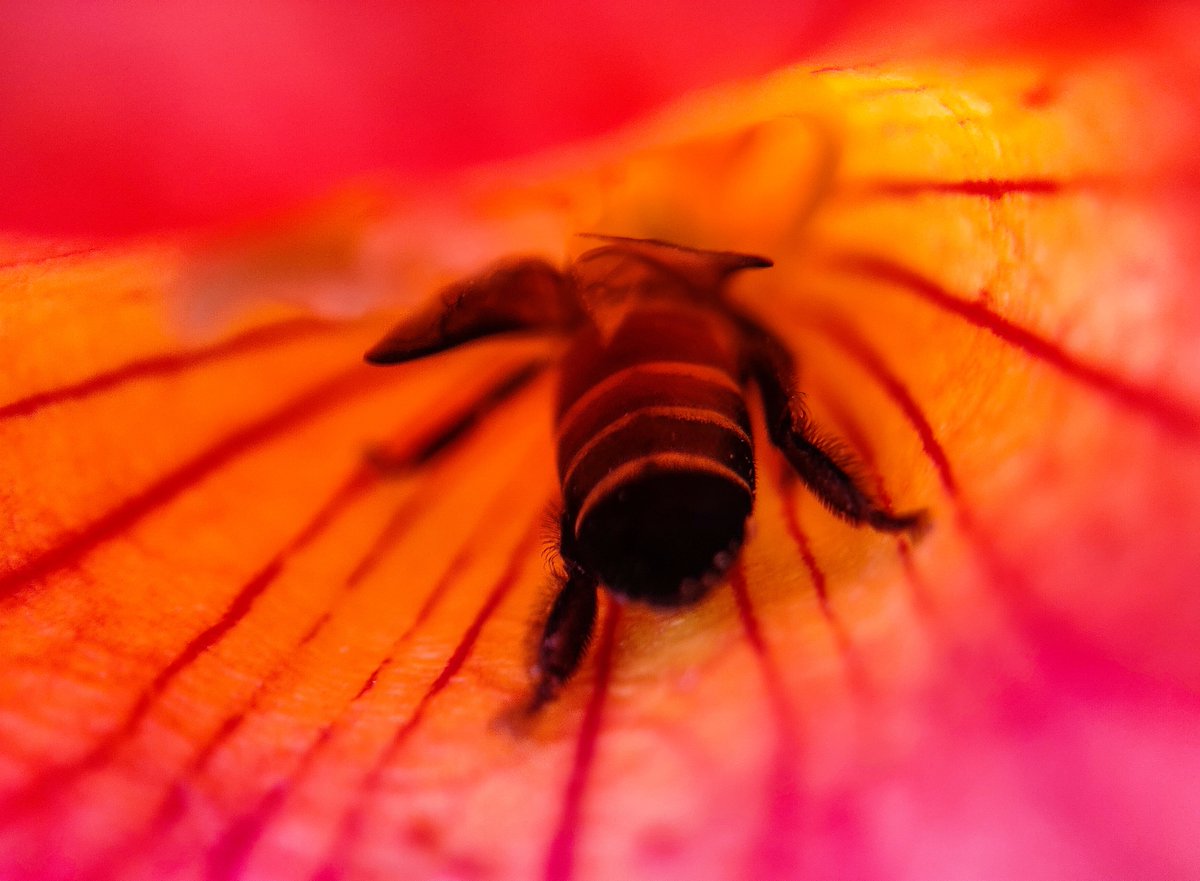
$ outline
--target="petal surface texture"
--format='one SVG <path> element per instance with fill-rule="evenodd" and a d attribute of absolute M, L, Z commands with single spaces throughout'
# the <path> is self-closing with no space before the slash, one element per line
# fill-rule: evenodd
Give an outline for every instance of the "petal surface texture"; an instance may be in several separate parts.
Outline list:
<path fill-rule="evenodd" d="M 798 68 L 692 98 L 658 118 L 569 155 L 466 176 L 434 198 L 383 196 L 367 213 L 318 233 L 350 304 L 321 290 L 283 303 L 249 294 L 291 270 L 301 246 L 232 245 L 220 258 L 178 242 L 88 249 L 6 239 L 0 259 L 0 320 L 8 361 L 0 395 L 0 670 L 0 877 L 24 879 L 843 879 L 1180 878 L 1200 876 L 1200 742 L 1200 541 L 1200 313 L 1195 294 L 1195 101 L 1162 62 L 1119 53 L 1060 59 Z M 533 631 L 551 599 L 545 512 L 556 498 L 551 435 L 552 368 L 499 395 L 496 384 L 555 353 L 537 340 L 495 341 L 386 371 L 359 362 L 416 293 L 486 260 L 531 251 L 559 261 L 580 248 L 576 232 L 646 237 L 769 256 L 776 266 L 738 279 L 735 296 L 794 346 L 812 419 L 860 461 L 864 482 L 897 510 L 929 507 L 934 526 L 919 544 L 845 526 L 788 479 L 758 426 L 760 485 L 750 539 L 726 584 L 695 608 L 668 614 L 603 602 L 597 638 L 578 677 L 528 725 L 505 724 L 528 690 Z M 443 434 L 455 440 L 413 468 L 390 467 Z M 453 429 L 483 399 L 501 401 L 461 432 Z"/>

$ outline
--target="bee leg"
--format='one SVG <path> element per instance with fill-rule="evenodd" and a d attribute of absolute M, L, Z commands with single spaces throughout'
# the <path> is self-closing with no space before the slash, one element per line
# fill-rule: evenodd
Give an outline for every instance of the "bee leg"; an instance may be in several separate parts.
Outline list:
<path fill-rule="evenodd" d="M 535 712 L 555 697 L 579 665 L 591 640 L 597 612 L 597 580 L 581 571 L 575 571 L 568 575 L 550 610 L 538 648 L 538 656 L 534 671 L 535 688 L 529 712 Z"/>
<path fill-rule="evenodd" d="M 534 668 L 535 690 L 528 712 L 535 712 L 555 697 L 569 678 L 574 674 L 583 658 L 591 641 L 597 614 L 598 579 L 577 563 L 570 551 L 571 537 L 570 526 L 564 519 L 561 551 L 566 569 L 566 577 L 551 607 L 538 645 L 537 660 Z"/>
<path fill-rule="evenodd" d="M 366 463 L 384 475 L 393 476 L 407 475 L 437 459 L 463 443 L 488 416 L 504 405 L 525 389 L 546 370 L 547 364 L 543 359 L 524 363 L 503 374 L 481 392 L 477 398 L 462 407 L 447 413 L 443 419 L 414 441 L 406 438 L 403 445 L 380 443 L 367 447 L 364 453 Z"/>
<path fill-rule="evenodd" d="M 805 484 L 831 512 L 855 525 L 866 525 L 883 532 L 905 532 L 915 540 L 928 529 L 929 520 L 925 510 L 893 514 L 883 508 L 866 493 L 852 474 L 855 466 L 850 458 L 817 436 L 796 387 L 794 358 L 786 345 L 772 332 L 747 316 L 737 315 L 746 343 L 747 367 L 758 385 L 766 416 L 769 437 Z"/>

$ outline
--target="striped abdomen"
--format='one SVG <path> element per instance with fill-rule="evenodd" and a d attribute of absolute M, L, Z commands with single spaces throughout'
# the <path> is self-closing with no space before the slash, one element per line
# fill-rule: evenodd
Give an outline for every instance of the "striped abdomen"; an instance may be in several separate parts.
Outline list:
<path fill-rule="evenodd" d="M 755 478 L 752 441 L 739 375 L 736 337 L 720 315 L 700 307 L 671 304 L 633 308 L 607 342 L 595 330 L 580 335 L 565 358 L 557 414 L 558 464 L 565 505 L 564 529 L 574 530 L 573 552 L 615 593 L 655 604 L 673 605 L 693 601 L 727 569 L 743 540 L 745 522 L 752 508 Z"/>

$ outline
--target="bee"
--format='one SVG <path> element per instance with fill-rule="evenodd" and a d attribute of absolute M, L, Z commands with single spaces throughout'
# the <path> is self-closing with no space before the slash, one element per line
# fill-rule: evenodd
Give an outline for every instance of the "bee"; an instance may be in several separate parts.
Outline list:
<path fill-rule="evenodd" d="M 727 288 L 734 273 L 773 266 L 764 256 L 701 250 L 657 240 L 589 235 L 599 242 L 561 271 L 541 258 L 513 259 L 447 287 L 431 305 L 399 324 L 364 355 L 369 364 L 394 364 L 428 356 L 483 337 L 519 331 L 559 334 L 569 341 L 561 359 L 555 413 L 557 468 L 562 494 L 559 546 L 563 572 L 538 644 L 531 713 L 553 699 L 581 663 L 594 628 L 600 588 L 619 598 L 671 610 L 695 603 L 720 582 L 741 549 L 755 497 L 755 457 L 746 397 L 752 385 L 760 396 L 769 437 L 807 487 L 831 512 L 851 523 L 885 532 L 919 534 L 928 521 L 923 511 L 890 514 L 860 487 L 845 456 L 817 435 L 797 393 L 795 359 L 778 335 L 728 299 Z"/>

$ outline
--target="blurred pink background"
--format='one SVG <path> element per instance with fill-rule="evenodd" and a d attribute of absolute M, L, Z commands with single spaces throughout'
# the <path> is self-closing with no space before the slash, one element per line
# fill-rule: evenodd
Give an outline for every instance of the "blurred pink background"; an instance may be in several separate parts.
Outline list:
<path fill-rule="evenodd" d="M 695 88 L 762 73 L 792 61 L 820 59 L 837 46 L 839 62 L 869 60 L 926 48 L 997 50 L 1000 33 L 1009 44 L 1053 39 L 1057 45 L 1121 37 L 1140 13 L 1132 4 L 918 3 L 731 3 L 714 0 L 590 4 L 539 0 L 514 6 L 483 0 L 340 4 L 264 0 L 248 3 L 31 3 L 0 1 L 0 230 L 57 234 L 121 234 L 249 217 L 317 194 L 353 176 L 387 170 L 403 175 L 426 175 L 597 135 Z"/>

